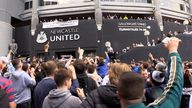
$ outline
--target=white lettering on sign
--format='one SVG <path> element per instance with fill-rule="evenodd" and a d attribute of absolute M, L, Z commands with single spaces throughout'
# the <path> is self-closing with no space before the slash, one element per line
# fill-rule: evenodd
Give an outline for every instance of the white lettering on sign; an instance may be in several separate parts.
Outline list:
<path fill-rule="evenodd" d="M 56 34 L 57 32 L 57 34 L 62 33 L 73 33 L 78 32 L 78 28 L 70 28 L 66 29 L 65 28 L 57 30 Z M 54 34 L 56 33 L 52 32 L 50 32 Z"/>
<path fill-rule="evenodd" d="M 80 39 L 80 35 L 78 34 L 70 34 L 66 35 L 58 35 L 50 36 L 50 41 L 52 42 L 65 41 L 69 40 L 70 41 L 76 41 Z"/>
<path fill-rule="evenodd" d="M 144 31 L 146 27 L 146 23 L 136 22 L 119 22 L 118 25 L 119 31 Z"/>

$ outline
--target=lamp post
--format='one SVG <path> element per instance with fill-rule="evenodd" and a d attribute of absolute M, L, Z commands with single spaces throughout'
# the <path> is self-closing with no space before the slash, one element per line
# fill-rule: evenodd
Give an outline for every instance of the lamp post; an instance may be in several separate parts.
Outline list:
<path fill-rule="evenodd" d="M 187 33 L 188 31 L 188 26 L 187 26 L 189 23 L 188 19 L 187 21 L 186 19 L 183 23 L 184 26 L 185 24 L 186 28 Z"/>
<path fill-rule="evenodd" d="M 163 36 L 163 32 L 164 28 L 163 26 L 160 26 L 161 35 Z"/>
<path fill-rule="evenodd" d="M 35 29 L 32 29 L 31 31 L 31 35 L 34 36 L 35 34 Z"/>
<path fill-rule="evenodd" d="M 147 46 L 151 46 L 149 40 L 148 36 L 150 35 L 150 32 L 147 30 L 144 31 L 144 36 L 146 36 L 147 42 Z"/>
<path fill-rule="evenodd" d="M 102 29 L 102 24 L 95 24 L 97 25 L 97 29 L 100 30 Z"/>

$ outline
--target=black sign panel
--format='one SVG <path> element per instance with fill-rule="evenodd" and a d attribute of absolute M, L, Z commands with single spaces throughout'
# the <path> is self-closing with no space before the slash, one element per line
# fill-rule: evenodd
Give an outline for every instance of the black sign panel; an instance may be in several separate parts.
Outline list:
<path fill-rule="evenodd" d="M 138 61 L 143 60 L 148 60 L 148 54 L 151 53 L 155 56 L 154 57 L 159 59 L 160 57 L 164 57 L 166 59 L 168 56 L 168 52 L 164 46 L 163 44 L 160 44 L 154 47 L 140 47 L 132 49 L 126 53 L 125 53 L 121 55 L 120 54 L 118 58 L 124 62 L 131 62 L 133 59 L 138 62 Z M 179 46 L 179 48 L 178 52 L 179 52 L 181 56 L 183 61 L 188 61 L 192 60 L 192 54 L 191 56 L 192 50 L 192 42 L 191 44 L 192 39 L 191 35 L 182 35 L 178 36 L 182 41 Z"/>
<path fill-rule="evenodd" d="M 30 48 L 31 50 L 30 46 L 31 40 L 30 30 L 30 26 L 21 26 L 23 27 L 18 27 L 16 28 L 14 33 L 16 42 L 18 45 L 18 47 L 17 54 L 24 55 L 29 55 L 30 53 Z"/>
<path fill-rule="evenodd" d="M 49 27 L 46 26 L 42 24 L 42 23 L 37 26 L 37 29 L 34 37 L 33 38 L 33 42 L 35 46 L 35 50 L 37 51 L 41 51 L 43 50 L 43 46 L 48 42 L 49 42 L 50 48 L 50 50 L 58 50 L 71 49 L 79 47 L 85 48 L 87 47 L 92 48 L 96 48 L 97 46 L 97 30 L 96 25 L 94 20 L 79 20 L 81 21 L 77 21 L 77 23 L 70 25 L 70 23 L 67 23 L 57 22 L 57 24 L 52 24 L 48 25 Z"/>
<path fill-rule="evenodd" d="M 146 40 L 146 36 L 144 36 L 144 31 L 147 30 L 150 32 L 149 36 L 149 39 L 150 43 L 152 39 L 156 40 L 159 37 L 161 37 L 161 34 L 160 29 L 156 21 L 152 20 L 153 21 L 145 20 L 134 20 L 130 19 L 128 20 L 104 20 L 103 24 L 102 35 L 102 47 L 105 47 L 105 43 L 106 41 L 110 41 L 112 44 L 112 48 L 113 46 L 114 50 L 119 52 L 120 53 L 121 53 L 123 49 L 127 47 L 131 47 L 133 43 L 137 43 L 137 44 L 141 43 L 145 45 L 147 44 Z M 103 50 L 105 50 L 104 48 Z"/>

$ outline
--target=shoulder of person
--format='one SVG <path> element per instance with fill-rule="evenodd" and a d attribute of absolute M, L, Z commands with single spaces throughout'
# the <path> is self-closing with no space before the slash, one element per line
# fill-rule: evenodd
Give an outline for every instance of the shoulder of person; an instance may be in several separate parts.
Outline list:
<path fill-rule="evenodd" d="M 44 99 L 42 106 L 42 108 L 47 108 L 49 104 L 48 103 L 48 99 L 49 99 L 47 95 Z"/>
<path fill-rule="evenodd" d="M 69 98 L 70 101 L 77 102 L 81 102 L 81 101 L 78 97 L 71 95 Z"/>
<path fill-rule="evenodd" d="M 88 77 L 88 82 L 91 81 L 91 82 L 94 81 L 91 77 Z"/>
<path fill-rule="evenodd" d="M 22 73 L 23 78 L 24 77 L 28 77 L 29 78 L 30 77 L 31 78 L 29 74 L 27 72 L 23 71 L 21 71 Z"/>
<path fill-rule="evenodd" d="M 95 85 L 96 83 L 96 82 L 93 78 L 89 77 L 88 76 L 88 81 L 87 79 L 88 84 Z"/>

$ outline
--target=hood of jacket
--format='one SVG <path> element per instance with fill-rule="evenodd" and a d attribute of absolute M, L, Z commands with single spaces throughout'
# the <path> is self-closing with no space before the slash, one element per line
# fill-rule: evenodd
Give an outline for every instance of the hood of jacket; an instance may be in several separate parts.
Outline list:
<path fill-rule="evenodd" d="M 25 73 L 27 72 L 21 70 L 17 70 L 15 71 L 14 71 L 11 73 L 12 77 L 17 78 L 15 79 L 21 78 L 21 76 Z"/>
<path fill-rule="evenodd" d="M 109 108 L 120 108 L 120 101 L 118 97 L 116 91 L 117 93 L 117 87 L 111 85 L 107 85 L 105 86 L 100 86 L 98 89 L 98 93 L 102 102 L 106 104 L 108 107 Z"/>
<path fill-rule="evenodd" d="M 55 89 L 54 89 L 50 91 L 47 99 L 49 100 L 47 100 L 49 105 L 53 108 L 56 108 L 63 104 L 68 98 L 72 96 L 69 90 Z"/>

